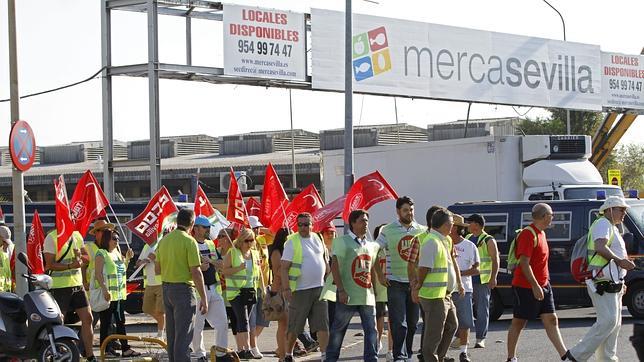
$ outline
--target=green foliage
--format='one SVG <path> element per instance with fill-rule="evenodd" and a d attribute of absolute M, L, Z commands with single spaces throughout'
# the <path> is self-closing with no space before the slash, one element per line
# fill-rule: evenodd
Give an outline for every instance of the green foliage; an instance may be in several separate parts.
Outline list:
<path fill-rule="evenodd" d="M 519 122 L 518 128 L 527 135 L 555 135 L 566 134 L 566 111 L 562 109 L 548 109 L 552 115 L 548 118 L 526 119 Z M 571 133 L 575 135 L 589 135 L 593 136 L 600 124 L 603 118 L 602 114 L 597 112 L 570 111 Z"/>
<path fill-rule="evenodd" d="M 605 182 L 608 182 L 607 177 L 607 169 L 617 169 L 621 170 L 622 182 L 622 186 L 623 190 L 636 189 L 640 191 L 644 191 L 644 144 L 629 144 L 620 146 L 614 150 L 600 171 Z"/>

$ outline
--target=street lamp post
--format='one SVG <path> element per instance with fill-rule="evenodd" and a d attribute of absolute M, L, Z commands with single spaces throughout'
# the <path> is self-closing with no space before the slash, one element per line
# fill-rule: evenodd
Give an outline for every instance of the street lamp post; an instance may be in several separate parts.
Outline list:
<path fill-rule="evenodd" d="M 558 14 L 562 22 L 563 30 L 563 37 L 564 41 L 568 41 L 566 39 L 566 28 L 564 19 L 561 13 L 552 5 L 546 0 L 542 0 Z M 570 135 L 571 133 L 570 114 L 570 110 L 566 108 L 566 124 L 567 134 Z"/>

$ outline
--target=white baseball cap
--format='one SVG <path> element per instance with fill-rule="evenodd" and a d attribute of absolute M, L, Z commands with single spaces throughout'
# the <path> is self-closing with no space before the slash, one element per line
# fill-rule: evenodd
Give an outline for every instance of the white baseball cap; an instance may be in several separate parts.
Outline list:
<path fill-rule="evenodd" d="M 609 196 L 599 208 L 599 212 L 603 212 L 607 209 L 617 207 L 630 208 L 630 207 L 626 202 L 624 198 L 617 196 Z"/>
<path fill-rule="evenodd" d="M 4 226 L 0 226 L 0 238 L 4 240 L 10 240 L 12 235 L 12 234 L 9 228 L 8 227 L 3 225 Z"/>
<path fill-rule="evenodd" d="M 259 227 L 263 227 L 263 226 L 259 220 L 260 219 L 256 216 L 249 216 L 249 223 L 251 228 L 253 229 Z"/>

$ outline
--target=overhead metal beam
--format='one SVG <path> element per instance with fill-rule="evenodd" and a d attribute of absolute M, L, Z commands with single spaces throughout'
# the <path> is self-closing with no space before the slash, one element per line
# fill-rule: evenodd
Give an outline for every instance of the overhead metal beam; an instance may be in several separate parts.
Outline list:
<path fill-rule="evenodd" d="M 112 78 L 108 71 L 111 64 L 111 11 L 108 6 L 108 0 L 103 0 L 101 6 L 101 62 L 103 67 L 101 84 L 102 94 L 102 118 L 103 140 L 103 189 L 105 194 L 109 201 L 114 201 L 114 170 L 110 162 L 113 158 L 113 127 Z"/>
<path fill-rule="evenodd" d="M 159 71 L 158 66 L 159 62 L 158 49 L 158 23 L 157 0 L 148 0 L 147 3 L 148 8 L 147 15 L 148 55 L 148 74 L 149 96 L 148 100 L 149 104 L 149 127 L 150 141 L 149 154 L 150 176 L 150 194 L 153 195 L 160 189 L 161 185 L 160 148 L 160 131 L 159 108 Z"/>

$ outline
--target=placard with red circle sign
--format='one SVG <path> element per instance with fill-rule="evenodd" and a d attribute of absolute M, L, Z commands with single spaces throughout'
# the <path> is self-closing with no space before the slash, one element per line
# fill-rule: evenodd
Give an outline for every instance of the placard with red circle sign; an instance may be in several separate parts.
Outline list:
<path fill-rule="evenodd" d="M 27 121 L 17 120 L 13 126 L 10 134 L 9 147 L 11 158 L 14 166 L 21 171 L 27 171 L 34 163 L 36 152 L 36 147 L 34 134 Z"/>

